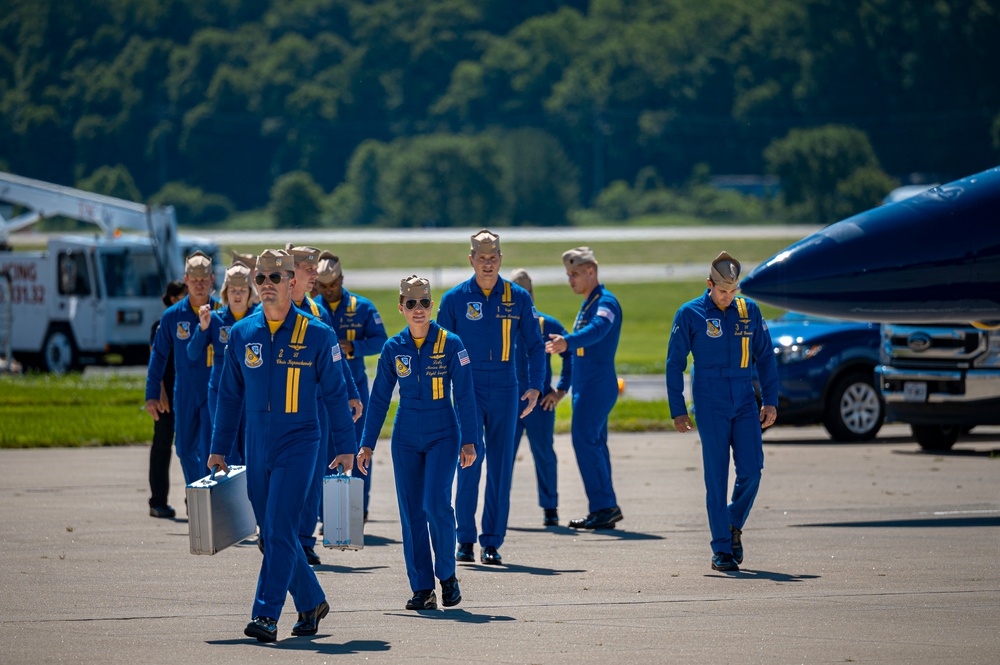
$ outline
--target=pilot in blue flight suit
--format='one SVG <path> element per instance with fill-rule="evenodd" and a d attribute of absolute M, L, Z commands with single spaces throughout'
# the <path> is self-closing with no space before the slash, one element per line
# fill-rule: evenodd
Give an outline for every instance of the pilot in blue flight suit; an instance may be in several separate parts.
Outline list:
<path fill-rule="evenodd" d="M 173 409 L 175 416 L 175 447 L 187 485 L 205 476 L 204 462 L 208 455 L 212 423 L 208 403 L 208 384 L 214 361 L 213 349 L 209 348 L 195 358 L 189 358 L 186 348 L 199 324 L 199 308 L 207 304 L 214 309 L 219 307 L 218 301 L 211 297 L 213 275 L 211 258 L 198 250 L 186 258 L 184 280 L 188 287 L 188 295 L 165 311 L 152 344 L 146 382 L 146 411 L 157 421 L 162 410 L 160 399 L 160 384 L 170 352 L 174 352 L 175 377 Z"/>
<path fill-rule="evenodd" d="M 765 322 L 756 303 L 744 297 L 736 297 L 740 272 L 740 263 L 724 251 L 712 263 L 705 294 L 681 306 L 675 315 L 668 346 L 666 369 L 669 408 L 676 429 L 684 434 L 693 428 L 683 394 L 683 376 L 689 354 L 693 355 L 692 390 L 698 413 L 698 424 L 702 445 L 707 509 L 712 539 L 712 569 L 735 572 L 743 559 L 742 531 L 758 490 L 763 467 L 762 430 L 775 422 L 777 402 L 777 374 L 772 342 Z M 731 501 L 726 505 L 731 448 L 736 477 Z M 758 409 L 752 381 L 755 368 L 761 385 L 762 406 Z"/>
<path fill-rule="evenodd" d="M 245 411 L 247 419 L 247 491 L 263 539 L 263 557 L 250 622 L 243 633 L 262 642 L 273 642 L 277 635 L 277 623 L 288 593 L 292 595 L 299 616 L 291 635 L 316 635 L 318 624 L 331 609 L 297 539 L 297 528 L 321 449 L 331 445 L 338 452 L 333 462 L 350 471 L 357 451 L 344 376 L 338 365 L 343 358 L 333 330 L 291 306 L 293 258 L 283 250 L 265 250 L 257 260 L 255 277 L 262 305 L 232 327 L 226 351 L 209 464 L 228 471 L 225 459 L 234 449 L 240 413 Z M 318 409 L 325 409 L 330 424 L 331 441 L 321 440 Z"/>
<path fill-rule="evenodd" d="M 574 324 L 573 332 L 567 335 L 549 334 L 545 349 L 549 353 L 573 352 L 572 393 L 572 441 L 589 504 L 588 516 L 569 520 L 571 528 L 595 529 L 615 528 L 615 524 L 623 518 L 613 487 L 607 428 L 608 417 L 618 398 L 618 381 L 614 362 L 622 324 L 622 310 L 615 296 L 599 282 L 597 261 L 590 247 L 579 247 L 564 252 L 562 256 L 571 289 L 585 298 Z"/>
<path fill-rule="evenodd" d="M 382 319 L 372 301 L 343 288 L 344 277 L 340 259 L 327 250 L 320 254 L 317 283 L 321 298 L 317 298 L 332 317 L 332 327 L 336 332 L 359 394 L 363 409 L 368 409 L 369 387 L 364 357 L 379 354 L 387 338 Z M 367 522 L 371 481 L 371 468 L 362 476 L 364 483 L 364 520 Z M 357 419 L 356 424 L 356 437 L 360 446 L 365 419 Z"/>
<path fill-rule="evenodd" d="M 544 374 L 544 349 L 530 296 L 520 287 L 498 276 L 502 260 L 498 235 L 484 229 L 471 237 L 470 263 L 475 271 L 474 276 L 445 293 L 440 304 L 437 321 L 440 326 L 457 334 L 465 343 L 471 359 L 479 420 L 478 431 L 483 433 L 487 473 L 480 540 L 482 564 L 502 565 L 500 550 L 507 528 L 514 457 L 514 435 L 517 423 L 519 398 L 515 359 L 518 347 L 523 347 L 528 357 L 527 387 L 520 397 L 527 405 L 519 415 L 526 416 L 533 410 L 541 391 Z M 479 456 L 467 473 L 458 474 L 456 509 L 459 546 L 456 559 L 465 562 L 474 561 L 473 543 L 476 538 L 476 513 L 483 456 Z"/>
<path fill-rule="evenodd" d="M 251 294 L 250 277 L 251 269 L 243 262 L 236 262 L 227 269 L 223 286 L 220 293 L 222 307 L 213 312 L 207 304 L 199 309 L 199 319 L 200 325 L 195 328 L 187 348 L 188 358 L 194 361 L 204 352 L 206 345 L 210 344 L 213 348 L 213 357 L 220 359 L 213 363 L 208 386 L 208 396 L 209 412 L 213 420 L 218 399 L 218 387 L 222 372 L 225 347 L 228 343 L 229 333 L 233 325 L 248 313 L 252 311 L 254 306 L 249 304 Z M 229 461 L 230 464 L 243 465 L 245 448 L 244 434 L 245 430 L 245 417 L 241 417 L 239 429 L 238 445 Z"/>
<path fill-rule="evenodd" d="M 552 379 L 551 356 L 546 355 L 545 373 L 542 396 L 536 409 L 526 416 L 518 419 L 514 443 L 515 458 L 523 433 L 527 433 L 536 473 L 539 501 L 539 505 L 544 511 L 543 526 L 558 526 L 557 457 L 554 450 L 555 405 L 565 396 L 571 385 L 572 369 L 572 353 L 568 350 L 561 353 L 562 365 L 559 383 L 554 391 L 551 385 Z M 538 321 L 543 341 L 550 334 L 566 335 L 567 331 L 559 321 L 552 316 L 538 312 Z M 511 274 L 511 281 L 523 288 L 534 298 L 532 281 L 529 274 L 523 269 L 515 269 Z M 525 386 L 527 381 L 527 354 L 520 346 L 517 353 L 517 372 L 519 385 Z"/>
<path fill-rule="evenodd" d="M 457 462 L 464 475 L 477 456 L 477 419 L 470 359 L 460 338 L 431 321 L 432 302 L 429 281 L 414 275 L 401 281 L 399 309 L 406 319 L 408 326 L 386 342 L 380 355 L 358 457 L 358 468 L 366 473 L 390 404 L 395 386 L 399 385 L 399 403 L 392 430 L 391 449 L 402 530 L 404 555 L 408 577 L 413 595 L 404 607 L 411 610 L 436 609 L 435 577 L 441 581 L 443 605 L 450 608 L 462 600 L 457 580 L 455 552 L 456 536 L 455 516 L 451 501 Z"/>
<path fill-rule="evenodd" d="M 292 302 L 295 307 L 332 328 L 333 322 L 328 310 L 317 303 L 309 294 L 317 281 L 320 252 L 318 248 L 306 246 L 293 247 L 289 242 L 286 246 L 286 251 L 294 257 L 296 282 L 292 292 Z M 315 551 L 316 538 L 314 534 L 322 512 L 322 482 L 334 453 L 332 448 L 322 452 L 318 459 L 314 481 L 309 490 L 299 526 L 299 540 L 310 565 L 319 565 L 321 561 Z M 347 384 L 349 398 L 355 421 L 361 417 L 362 409 L 360 398 L 350 369 L 346 363 L 338 363 Z M 327 440 L 328 424 L 321 408 L 319 420 L 323 440 Z"/>

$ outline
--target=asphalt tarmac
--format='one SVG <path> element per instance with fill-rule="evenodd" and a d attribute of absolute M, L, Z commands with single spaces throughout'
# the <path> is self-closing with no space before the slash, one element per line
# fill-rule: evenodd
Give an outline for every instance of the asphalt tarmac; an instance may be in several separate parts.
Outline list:
<path fill-rule="evenodd" d="M 875 442 L 855 445 L 831 444 L 822 428 L 779 428 L 766 437 L 764 481 L 744 536 L 746 557 L 740 573 L 712 572 L 697 433 L 612 434 L 613 474 L 624 519 L 616 530 L 580 533 L 564 526 L 542 528 L 530 453 L 524 443 L 515 470 L 510 528 L 501 551 L 505 566 L 458 565 L 464 601 L 453 609 L 419 612 L 402 609 L 409 595 L 387 441 L 379 450 L 365 549 L 358 551 L 321 550 L 322 565 L 316 568 L 333 610 L 314 637 L 290 637 L 295 615 L 290 599 L 279 623 L 279 642 L 266 646 L 244 636 L 261 556 L 249 541 L 212 556 L 189 555 L 180 468 L 174 461 L 172 501 L 181 519 L 160 521 L 146 515 L 148 447 L 0 450 L 0 663 L 519 663 L 996 663 L 1000 655 L 1000 428 L 977 429 L 948 454 L 923 454 L 902 426 L 891 425 Z M 562 523 L 583 513 L 586 505 L 569 437 L 557 437 Z"/>

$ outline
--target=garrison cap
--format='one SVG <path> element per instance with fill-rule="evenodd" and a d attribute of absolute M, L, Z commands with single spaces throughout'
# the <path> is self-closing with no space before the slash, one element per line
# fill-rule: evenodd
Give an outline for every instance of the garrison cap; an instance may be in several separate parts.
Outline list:
<path fill-rule="evenodd" d="M 325 284 L 331 284 L 342 276 L 342 269 L 340 259 L 330 251 L 326 250 L 320 254 L 318 268 L 318 282 Z"/>
<path fill-rule="evenodd" d="M 241 263 L 252 268 L 256 262 L 256 255 L 245 253 L 241 253 L 234 250 L 231 252 L 232 256 L 231 266 L 237 263 Z"/>
<path fill-rule="evenodd" d="M 198 278 L 207 277 L 212 277 L 212 259 L 207 255 L 199 250 L 188 256 L 185 263 L 185 275 Z"/>
<path fill-rule="evenodd" d="M 413 299 L 417 300 L 431 297 L 431 292 L 428 279 L 412 275 L 401 280 L 400 285 L 400 295 L 405 299 Z"/>
<path fill-rule="evenodd" d="M 483 229 L 471 236 L 471 242 L 470 253 L 478 252 L 487 253 L 500 253 L 500 243 L 498 235 L 486 229 Z"/>
<path fill-rule="evenodd" d="M 306 264 L 304 265 L 318 265 L 321 251 L 317 248 L 309 246 L 299 246 L 293 247 L 289 242 L 284 249 L 294 257 L 296 265 Z"/>
<path fill-rule="evenodd" d="M 712 262 L 709 276 L 713 283 L 725 289 L 734 289 L 738 286 L 741 269 L 741 264 L 733 257 L 723 250 Z"/>
<path fill-rule="evenodd" d="M 277 271 L 294 272 L 294 257 L 284 250 L 267 249 L 262 252 L 256 260 L 255 271 L 266 273 Z"/>
<path fill-rule="evenodd" d="M 532 281 L 530 276 L 526 270 L 518 268 L 511 271 L 510 281 L 520 286 L 525 289 L 530 290 L 532 289 Z"/>
<path fill-rule="evenodd" d="M 590 264 L 599 265 L 591 248 L 584 246 L 568 250 L 562 254 L 562 259 L 566 268 L 576 267 L 581 265 Z"/>
<path fill-rule="evenodd" d="M 250 281 L 249 277 L 251 272 L 250 268 L 242 262 L 236 262 L 226 270 L 225 279 L 225 284 L 231 287 L 249 287 Z"/>

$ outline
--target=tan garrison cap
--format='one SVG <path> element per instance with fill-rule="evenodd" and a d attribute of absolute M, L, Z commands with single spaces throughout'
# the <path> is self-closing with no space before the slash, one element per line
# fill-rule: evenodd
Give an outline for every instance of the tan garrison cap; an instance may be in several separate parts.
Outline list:
<path fill-rule="evenodd" d="M 568 250 L 562 254 L 562 260 L 567 268 L 574 267 L 586 264 L 592 264 L 597 265 L 598 263 L 591 248 L 583 246 Z"/>
<path fill-rule="evenodd" d="M 198 278 L 207 277 L 212 277 L 212 261 L 210 257 L 201 251 L 196 251 L 187 257 L 185 264 L 185 275 Z"/>
<path fill-rule="evenodd" d="M 429 280 L 413 275 L 401 280 L 400 284 L 400 295 L 407 299 L 413 299 L 418 300 L 422 298 L 431 298 L 431 292 L 429 284 Z"/>
<path fill-rule="evenodd" d="M 237 263 L 241 263 L 249 267 L 254 266 L 256 262 L 256 255 L 231 251 L 232 257 L 231 265 L 235 265 Z"/>
<path fill-rule="evenodd" d="M 330 284 L 336 281 L 342 274 L 340 258 L 328 251 L 323 251 L 320 255 L 318 267 L 318 282 L 325 284 Z"/>
<path fill-rule="evenodd" d="M 471 245 L 470 252 L 495 253 L 500 253 L 500 247 L 499 236 L 486 229 L 482 230 L 471 236 Z"/>
<path fill-rule="evenodd" d="M 250 268 L 242 262 L 236 262 L 226 270 L 225 280 L 225 284 L 231 287 L 240 287 L 249 286 L 250 282 L 249 276 L 251 272 Z"/>
<path fill-rule="evenodd" d="M 528 290 L 532 290 L 532 281 L 530 276 L 525 269 L 518 268 L 511 272 L 510 281 Z"/>
<path fill-rule="evenodd" d="M 712 262 L 709 275 L 713 283 L 725 289 L 735 289 L 738 285 L 741 268 L 740 263 L 733 257 L 723 250 Z"/>
<path fill-rule="evenodd" d="M 296 265 L 304 264 L 309 265 L 318 265 L 321 251 L 317 248 L 308 246 L 299 246 L 293 247 L 289 242 L 284 249 L 294 257 Z"/>
<path fill-rule="evenodd" d="M 258 272 L 267 273 L 277 271 L 285 271 L 290 272 L 294 271 L 294 258 L 287 252 L 282 250 L 266 249 L 256 260 L 256 265 L 255 270 Z"/>

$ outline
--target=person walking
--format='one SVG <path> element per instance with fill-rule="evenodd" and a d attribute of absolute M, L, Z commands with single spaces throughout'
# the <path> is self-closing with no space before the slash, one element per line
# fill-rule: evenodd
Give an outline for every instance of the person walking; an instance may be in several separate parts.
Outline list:
<path fill-rule="evenodd" d="M 680 307 L 675 315 L 668 344 L 666 378 L 670 414 L 677 432 L 685 433 L 694 429 L 684 398 L 684 372 L 689 354 L 693 356 L 692 393 L 698 412 L 698 425 L 702 446 L 707 511 L 711 534 L 712 568 L 721 571 L 736 571 L 744 558 L 742 532 L 759 488 L 763 465 L 762 430 L 775 423 L 777 412 L 777 371 L 770 334 L 758 307 L 752 300 L 737 295 L 741 265 L 735 258 L 723 251 L 711 262 L 706 293 Z M 731 500 L 726 504 L 731 450 L 736 476 Z M 753 383 L 755 370 L 760 382 L 762 405 L 758 408 Z"/>
<path fill-rule="evenodd" d="M 470 358 L 460 338 L 431 320 L 432 301 L 429 280 L 414 275 L 401 281 L 399 309 L 408 326 L 384 344 L 380 355 L 358 456 L 358 469 L 366 475 L 395 389 L 399 385 L 399 403 L 392 430 L 391 450 L 402 531 L 404 558 L 412 596 L 405 606 L 409 610 L 437 609 L 434 578 L 440 580 L 444 607 L 456 606 L 462 599 L 456 575 L 456 530 L 452 496 L 457 461 L 463 475 L 476 458 L 477 420 Z"/>
<path fill-rule="evenodd" d="M 440 326 L 455 333 L 465 342 L 470 357 L 477 404 L 478 430 L 484 442 L 485 455 L 477 457 L 466 473 L 458 474 L 456 508 L 459 547 L 456 555 L 457 561 L 474 562 L 473 544 L 476 539 L 476 512 L 483 458 L 488 466 L 480 538 L 482 564 L 502 565 L 499 549 L 504 542 L 510 509 L 510 493 L 514 456 L 514 436 L 518 415 L 518 401 L 523 399 L 527 404 L 519 414 L 526 417 L 534 408 L 541 391 L 544 374 L 544 349 L 530 296 L 524 289 L 499 276 L 502 259 L 499 236 L 484 228 L 471 237 L 470 261 L 474 276 L 445 293 L 439 307 L 437 322 Z M 519 397 L 515 361 L 518 347 L 523 347 L 528 356 L 527 387 Z"/>
<path fill-rule="evenodd" d="M 339 366 L 343 356 L 332 329 L 291 306 L 291 294 L 295 282 L 292 257 L 282 250 L 266 250 L 257 258 L 255 278 L 262 305 L 232 327 L 226 351 L 208 467 L 228 471 L 226 460 L 235 447 L 240 415 L 245 411 L 247 420 L 246 452 L 248 493 L 263 541 L 263 555 L 251 617 L 244 634 L 261 642 L 276 641 L 277 625 L 287 594 L 291 594 L 299 615 L 291 635 L 316 635 L 319 623 L 331 611 L 325 595 L 296 537 L 299 521 L 321 451 L 329 445 L 337 452 L 332 464 L 351 470 L 357 450 L 344 376 Z M 320 432 L 318 410 L 324 409 L 331 427 L 328 442 Z"/>
<path fill-rule="evenodd" d="M 569 527 L 581 529 L 609 529 L 623 518 L 613 486 L 607 428 L 608 417 L 618 398 L 618 382 L 614 362 L 623 319 L 621 308 L 615 296 L 600 283 L 598 276 L 598 263 L 590 247 L 579 247 L 564 252 L 562 258 L 572 290 L 584 300 L 574 324 L 573 332 L 565 335 L 550 333 L 545 347 L 548 354 L 573 352 L 572 393 L 572 442 L 589 504 L 588 516 L 569 520 Z"/>

